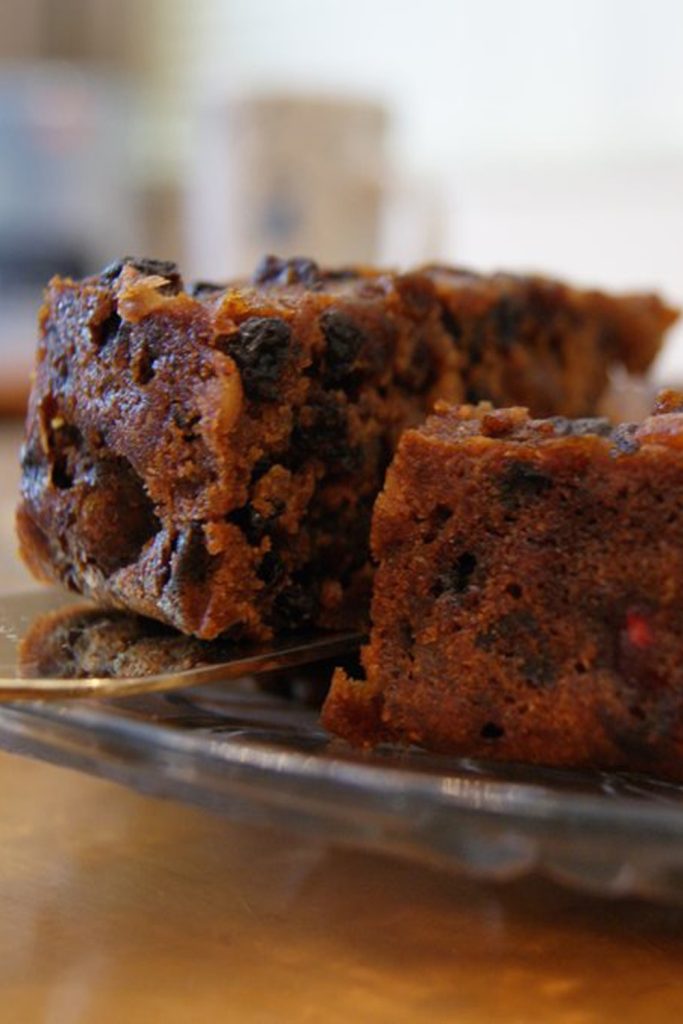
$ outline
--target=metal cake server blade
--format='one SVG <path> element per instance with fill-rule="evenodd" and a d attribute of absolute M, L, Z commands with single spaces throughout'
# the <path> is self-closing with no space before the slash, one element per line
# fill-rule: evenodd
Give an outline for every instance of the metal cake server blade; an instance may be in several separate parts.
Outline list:
<path fill-rule="evenodd" d="M 342 657 L 356 652 L 365 638 L 359 631 L 329 632 L 312 630 L 256 645 L 237 644 L 222 640 L 210 642 L 184 636 L 160 624 L 125 612 L 99 607 L 78 596 L 50 589 L 0 597 L 0 701 L 35 700 L 59 700 L 75 697 L 120 697 L 233 680 L 250 675 L 268 673 Z"/>

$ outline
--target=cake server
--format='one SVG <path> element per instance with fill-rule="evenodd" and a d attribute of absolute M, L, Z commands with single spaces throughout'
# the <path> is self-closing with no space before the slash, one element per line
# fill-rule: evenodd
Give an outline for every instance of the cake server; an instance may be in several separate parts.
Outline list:
<path fill-rule="evenodd" d="M 98 608 L 81 597 L 51 589 L 0 597 L 0 701 L 35 700 L 58 700 L 75 697 L 117 697 L 170 690 L 214 682 L 224 682 L 342 657 L 356 652 L 365 638 L 360 631 L 328 632 L 313 630 L 254 645 L 199 641 L 127 613 Z M 123 641 L 116 639 L 119 633 L 127 633 Z"/>

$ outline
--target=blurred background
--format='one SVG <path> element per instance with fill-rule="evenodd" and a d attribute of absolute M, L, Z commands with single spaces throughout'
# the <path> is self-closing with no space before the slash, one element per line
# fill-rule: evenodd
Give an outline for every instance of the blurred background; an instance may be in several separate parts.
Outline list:
<path fill-rule="evenodd" d="M 2 0 L 0 7 L 0 408 L 22 408 L 42 286 L 52 273 L 88 274 L 122 253 L 177 259 L 186 276 L 218 279 L 251 272 L 262 252 L 311 255 L 324 262 L 377 262 L 399 266 L 441 259 L 484 269 L 537 270 L 612 289 L 655 288 L 683 303 L 683 4 L 676 0 L 420 0 L 93 0 Z M 683 337 L 675 335 L 655 369 L 659 379 L 683 378 Z"/>

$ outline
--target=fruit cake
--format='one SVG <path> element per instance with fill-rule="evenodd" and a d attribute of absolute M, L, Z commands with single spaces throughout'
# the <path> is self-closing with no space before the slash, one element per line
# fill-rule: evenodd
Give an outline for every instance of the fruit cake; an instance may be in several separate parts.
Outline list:
<path fill-rule="evenodd" d="M 371 640 L 362 657 L 366 680 L 356 681 L 337 671 L 323 712 L 326 727 L 359 745 L 395 741 L 453 754 L 566 766 L 632 769 L 683 778 L 683 396 L 667 392 L 644 422 L 613 427 L 605 419 L 531 419 L 526 409 L 440 405 L 424 426 L 404 433 L 374 514 L 371 546 L 378 563 L 374 586 Z"/>
<path fill-rule="evenodd" d="M 100 678 L 132 678 L 181 673 L 197 667 L 221 663 L 234 654 L 234 645 L 226 641 L 205 641 L 185 635 L 162 623 L 118 609 L 99 608 L 85 603 L 79 606 L 63 608 L 41 615 L 31 623 L 18 648 L 18 668 L 22 678 L 79 679 Z"/>
<path fill-rule="evenodd" d="M 422 421 L 436 399 L 490 398 L 500 402 L 526 401 L 536 413 L 578 415 L 594 411 L 614 363 L 639 372 L 648 366 L 674 313 L 654 296 L 609 297 L 536 278 L 488 277 L 435 267 L 402 274 L 366 269 L 322 270 L 311 260 L 268 257 L 251 280 L 220 286 L 204 282 L 186 290 L 175 264 L 128 258 L 83 281 L 53 278 L 40 315 L 40 338 L 23 455 L 23 478 L 18 523 L 21 551 L 35 575 L 209 639 L 229 632 L 257 639 L 309 623 L 334 628 L 364 620 L 371 578 L 367 541 L 372 508 L 402 429 Z"/>

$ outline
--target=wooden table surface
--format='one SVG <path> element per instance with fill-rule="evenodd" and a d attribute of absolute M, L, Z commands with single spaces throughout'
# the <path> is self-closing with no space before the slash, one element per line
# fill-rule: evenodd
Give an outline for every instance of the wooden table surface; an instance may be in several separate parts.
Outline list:
<path fill-rule="evenodd" d="M 594 899 L 533 879 L 498 887 L 358 852 L 329 848 L 287 832 L 239 825 L 182 805 L 150 799 L 101 780 L 0 753 L 0 1021 L 24 1024 L 118 1024 L 232 1021 L 248 1024 L 403 1022 L 586 1024 L 675 1021 L 683 1015 L 683 911 L 663 906 Z M 14 499 L 17 428 L 0 427 L 0 585 L 6 590 L 31 584 L 14 557 L 11 509 Z"/>

